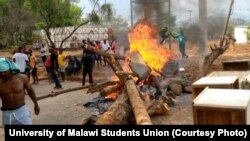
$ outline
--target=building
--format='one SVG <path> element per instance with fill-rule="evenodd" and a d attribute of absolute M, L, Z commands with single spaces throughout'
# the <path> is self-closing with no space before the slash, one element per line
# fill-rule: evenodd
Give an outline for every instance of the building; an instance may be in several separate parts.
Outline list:
<path fill-rule="evenodd" d="M 95 40 L 101 40 L 108 39 L 108 31 L 109 31 L 107 27 L 103 27 L 93 26 L 85 25 L 87 26 L 82 26 L 78 29 L 74 33 L 71 37 L 64 42 L 63 47 L 64 48 L 73 48 L 78 47 L 79 43 L 82 43 L 82 40 L 86 39 Z M 59 47 L 63 39 L 69 35 L 74 29 L 74 27 L 63 27 L 59 28 L 54 28 L 50 29 L 51 37 L 51 38 L 56 45 L 56 47 Z M 40 30 L 38 31 L 34 31 L 34 34 L 39 34 L 41 37 L 44 43 L 49 43 L 49 42 L 45 40 L 48 40 L 44 30 Z"/>
<path fill-rule="evenodd" d="M 249 37 L 250 33 L 250 27 L 248 26 L 235 26 L 234 31 L 234 38 L 236 39 L 236 43 L 249 43 L 250 35 Z"/>

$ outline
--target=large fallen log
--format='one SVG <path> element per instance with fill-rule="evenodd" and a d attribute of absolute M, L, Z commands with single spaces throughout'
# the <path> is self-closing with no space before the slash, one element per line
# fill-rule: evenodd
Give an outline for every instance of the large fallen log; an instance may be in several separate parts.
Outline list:
<path fill-rule="evenodd" d="M 125 84 L 126 89 L 129 99 L 131 106 L 132 107 L 136 122 L 139 125 L 144 125 L 148 124 L 148 125 L 152 124 L 152 122 L 148 114 L 144 105 L 144 103 L 140 97 L 139 93 L 135 84 L 134 80 L 130 79 L 132 80 L 127 80 Z"/>
<path fill-rule="evenodd" d="M 75 91 L 88 88 L 91 87 L 92 87 L 97 84 L 90 84 L 92 85 L 88 85 L 72 88 L 68 88 L 70 89 L 63 90 L 56 92 L 52 91 L 52 92 L 43 96 L 38 97 L 35 99 L 39 100 L 44 99 L 49 97 L 53 97 L 61 94 L 66 93 L 73 91 Z"/>
<path fill-rule="evenodd" d="M 123 93 L 119 95 L 117 99 L 111 106 L 109 109 L 109 110 L 99 117 L 95 123 L 97 125 L 125 125 L 130 123 L 130 120 L 132 116 L 132 110 L 129 104 L 128 97 L 128 96 L 125 92 L 121 92 Z"/>

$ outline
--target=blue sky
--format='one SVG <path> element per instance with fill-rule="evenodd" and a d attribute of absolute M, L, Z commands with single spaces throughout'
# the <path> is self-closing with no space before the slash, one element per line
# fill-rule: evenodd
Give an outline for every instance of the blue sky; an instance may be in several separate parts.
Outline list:
<path fill-rule="evenodd" d="M 192 10 L 191 15 L 194 18 L 198 16 L 198 0 L 172 0 L 172 14 L 176 16 L 178 21 L 184 20 L 188 20 L 190 17 L 190 12 L 186 12 L 189 10 Z M 243 18 L 249 20 L 250 20 L 250 0 L 234 0 L 235 2 L 233 10 L 233 14 L 232 17 L 236 17 Z M 126 19 L 130 21 L 130 0 L 100 0 L 100 2 L 104 3 L 105 1 L 113 4 L 113 6 L 116 12 L 116 14 L 121 15 Z M 208 10 L 208 15 L 214 15 L 223 13 L 227 13 L 230 2 L 229 0 L 207 0 Z M 92 10 L 93 6 L 90 4 L 89 0 L 80 0 L 79 4 L 81 7 L 85 7 L 84 13 L 88 13 Z"/>

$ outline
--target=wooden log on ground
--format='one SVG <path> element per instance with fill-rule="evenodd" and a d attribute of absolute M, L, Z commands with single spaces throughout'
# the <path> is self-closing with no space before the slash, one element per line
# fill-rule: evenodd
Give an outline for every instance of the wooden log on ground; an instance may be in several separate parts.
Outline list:
<path fill-rule="evenodd" d="M 61 94 L 66 93 L 73 91 L 75 91 L 88 88 L 93 86 L 97 84 L 93 84 L 89 85 L 83 86 L 72 88 L 67 89 L 56 92 L 52 92 L 43 96 L 38 97 L 35 99 L 39 100 L 44 99 L 49 97 L 53 97 Z"/>
<path fill-rule="evenodd" d="M 112 93 L 121 89 L 122 87 L 122 85 L 121 84 L 117 84 L 114 86 L 106 87 L 100 91 L 100 95 L 104 97 Z"/>
<path fill-rule="evenodd" d="M 181 95 L 183 90 L 183 86 L 177 83 L 170 83 L 169 86 L 170 91 L 172 91 L 176 94 L 174 95 L 180 96 Z"/>
<path fill-rule="evenodd" d="M 95 123 L 97 125 L 126 125 L 130 123 L 130 119 L 132 116 L 132 110 L 129 104 L 128 95 L 124 92 L 121 93 L 116 100 L 111 106 L 108 110 L 108 111 L 104 113 L 99 117 Z"/>
<path fill-rule="evenodd" d="M 147 107 L 147 111 L 150 116 L 155 115 L 163 115 L 168 114 L 170 110 L 167 103 L 163 103 L 163 102 L 156 100 L 158 101 L 154 101 Z"/>
<path fill-rule="evenodd" d="M 121 82 L 118 81 L 109 81 L 101 83 L 89 88 L 87 92 L 88 93 L 93 93 L 99 91 L 100 91 L 106 87 L 112 85 L 116 85 L 116 84 Z"/>
<path fill-rule="evenodd" d="M 136 123 L 139 125 L 143 125 L 148 124 L 148 125 L 152 124 L 152 122 L 149 115 L 148 114 L 146 109 L 144 105 L 144 103 L 140 97 L 139 93 L 135 84 L 134 80 L 130 79 L 132 80 L 127 80 L 125 84 L 127 94 L 129 98 L 130 104 L 133 110 L 134 115 L 136 120 Z"/>

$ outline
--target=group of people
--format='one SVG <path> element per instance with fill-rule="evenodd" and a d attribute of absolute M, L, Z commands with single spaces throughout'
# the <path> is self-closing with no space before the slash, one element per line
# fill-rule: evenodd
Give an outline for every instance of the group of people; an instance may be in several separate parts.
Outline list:
<path fill-rule="evenodd" d="M 38 79 L 37 70 L 37 59 L 31 50 L 26 51 L 24 47 L 20 47 L 11 59 L 5 58 L 0 58 L 0 97 L 2 101 L 3 121 L 3 125 L 14 124 L 32 124 L 30 113 L 25 103 L 25 95 L 28 94 L 34 104 L 34 110 L 36 115 L 38 115 L 40 111 L 35 92 L 29 82 L 30 76 L 30 72 L 33 79 L 33 83 L 35 84 L 39 83 Z M 87 74 L 89 77 L 89 83 L 92 84 L 93 82 L 93 75 L 92 75 L 95 64 L 96 61 L 96 67 L 101 67 L 102 63 L 106 66 L 106 59 L 85 48 L 91 46 L 104 52 L 115 53 L 119 50 L 118 47 L 114 41 L 107 41 L 109 40 L 99 41 L 83 40 L 83 53 L 80 62 L 76 57 L 65 54 L 61 48 L 60 50 L 54 49 L 49 49 L 50 54 L 46 56 L 46 50 L 44 44 L 42 46 L 40 50 L 41 58 L 48 74 L 55 84 L 55 89 L 61 89 L 62 87 L 59 77 L 60 76 L 62 81 L 66 80 L 65 79 L 65 74 L 66 70 L 68 69 L 70 73 L 74 73 L 82 68 L 82 85 L 85 85 L 85 81 Z M 175 36 L 172 33 L 168 34 L 179 40 L 179 47 L 182 57 L 188 57 L 185 52 L 185 44 L 186 38 L 182 30 L 179 35 Z M 67 68 L 66 61 L 68 58 L 68 68 Z"/>
<path fill-rule="evenodd" d="M 26 74 L 28 77 L 29 82 L 30 80 L 30 73 L 32 76 L 33 80 L 33 84 L 36 84 L 40 82 L 38 82 L 37 65 L 37 59 L 35 55 L 34 55 L 32 50 L 30 48 L 27 52 L 26 49 L 23 47 L 19 47 L 17 51 L 16 51 L 12 57 L 12 60 L 18 65 L 20 69 L 20 73 Z"/>

